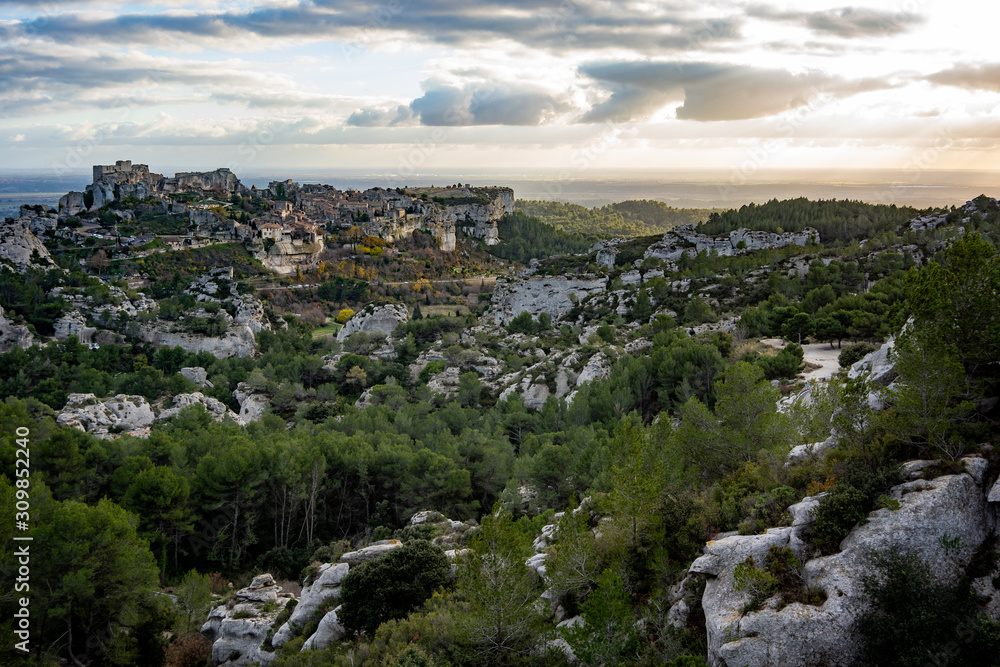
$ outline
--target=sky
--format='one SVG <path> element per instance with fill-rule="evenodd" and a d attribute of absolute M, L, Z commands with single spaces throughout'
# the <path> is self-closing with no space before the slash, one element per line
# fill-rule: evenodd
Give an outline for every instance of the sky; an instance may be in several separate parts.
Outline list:
<path fill-rule="evenodd" d="M 404 177 L 431 169 L 539 169 L 567 179 L 628 170 L 719 170 L 748 177 L 774 169 L 888 169 L 911 175 L 928 170 L 1000 170 L 1000 51 L 995 47 L 1000 4 L 970 0 L 826 1 L 605 0 L 383 0 L 135 1 L 114 9 L 92 0 L 0 1 L 0 170 L 37 169 L 59 174 L 127 158 L 156 170 L 230 168 L 237 172 L 291 169 L 371 169 Z"/>

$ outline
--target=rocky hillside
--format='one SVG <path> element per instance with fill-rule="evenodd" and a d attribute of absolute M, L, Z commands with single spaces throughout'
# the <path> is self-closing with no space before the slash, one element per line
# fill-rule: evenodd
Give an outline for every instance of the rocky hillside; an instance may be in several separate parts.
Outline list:
<path fill-rule="evenodd" d="M 158 278 L 147 286 L 107 280 L 102 261 L 80 263 L 52 254 L 67 271 L 36 265 L 0 270 L 6 352 L 0 354 L 0 446 L 14 462 L 20 423 L 32 425 L 32 504 L 43 518 L 33 525 L 33 564 L 51 586 L 35 593 L 53 621 L 40 630 L 50 659 L 133 662 L 161 652 L 166 663 L 294 665 L 479 664 L 858 665 L 990 664 L 1000 649 L 1000 617 L 995 600 L 1000 558 L 995 550 L 1000 337 L 995 295 L 1000 288 L 1000 205 L 981 197 L 954 210 L 926 211 L 900 222 L 899 213 L 859 204 L 779 202 L 715 216 L 706 228 L 633 239 L 562 244 L 574 252 L 511 266 L 491 292 L 482 276 L 372 286 L 346 254 L 296 284 L 191 262 L 169 272 L 170 252 L 144 257 Z M 394 248 L 358 233 L 353 241 L 390 272 Z M 396 248 L 430 264 L 432 237 L 419 234 Z M 879 225 L 870 237 L 857 237 L 855 213 Z M 15 497 L 11 465 L 0 492 Z"/>

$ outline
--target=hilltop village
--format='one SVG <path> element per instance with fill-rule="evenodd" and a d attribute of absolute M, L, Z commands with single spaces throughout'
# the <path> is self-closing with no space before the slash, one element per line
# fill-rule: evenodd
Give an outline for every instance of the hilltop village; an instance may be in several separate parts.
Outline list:
<path fill-rule="evenodd" d="M 21 208 L 20 217 L 35 234 L 50 233 L 80 244 L 91 238 L 116 240 L 116 246 L 139 248 L 159 239 L 174 250 L 221 241 L 240 241 L 267 268 L 281 275 L 315 267 L 331 233 L 356 227 L 358 233 L 391 242 L 418 231 L 430 234 L 443 251 L 455 251 L 457 233 L 494 245 L 498 242 L 497 221 L 514 210 L 514 194 L 510 188 L 454 185 L 438 188 L 339 190 L 329 185 L 296 183 L 291 180 L 273 181 L 264 189 L 246 188 L 231 170 L 224 168 L 209 172 L 181 172 L 170 178 L 150 171 L 147 165 L 124 161 L 93 167 L 93 182 L 81 192 L 72 191 L 60 198 L 57 211 L 38 206 Z M 144 228 L 144 233 L 122 234 L 121 228 Z"/>

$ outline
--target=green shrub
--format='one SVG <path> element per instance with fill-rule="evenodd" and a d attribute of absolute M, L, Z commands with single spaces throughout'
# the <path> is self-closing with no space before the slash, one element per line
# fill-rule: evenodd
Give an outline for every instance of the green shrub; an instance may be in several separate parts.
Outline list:
<path fill-rule="evenodd" d="M 872 469 L 865 463 L 859 460 L 845 463 L 841 474 L 827 495 L 813 511 L 814 520 L 807 533 L 807 539 L 825 554 L 833 553 L 839 550 L 840 543 L 855 525 L 865 520 L 869 513 L 877 507 L 880 499 L 894 485 L 901 481 L 901 474 L 897 465 L 883 466 Z"/>
<path fill-rule="evenodd" d="M 778 584 L 776 576 L 766 570 L 756 567 L 753 557 L 751 556 L 734 568 L 734 589 L 749 594 L 749 599 L 743 610 L 745 614 L 759 609 L 761 603 L 777 591 Z"/>
<path fill-rule="evenodd" d="M 870 602 L 870 610 L 858 619 L 858 629 L 865 642 L 867 664 L 889 667 L 922 667 L 929 664 L 942 665 L 995 665 L 998 641 L 997 626 L 991 621 L 977 617 L 977 608 L 967 586 L 948 586 L 937 580 L 926 563 L 915 555 L 893 550 L 875 555 L 875 572 L 864 579 L 864 591 Z"/>
<path fill-rule="evenodd" d="M 866 356 L 866 355 L 879 349 L 879 346 L 865 342 L 861 342 L 849 345 L 843 348 L 838 357 L 838 361 L 841 368 L 848 368 Z"/>
<path fill-rule="evenodd" d="M 441 360 L 435 360 L 430 362 L 419 372 L 419 378 L 421 382 L 426 384 L 432 376 L 437 374 L 445 370 L 447 366 L 445 361 Z"/>
<path fill-rule="evenodd" d="M 391 619 L 401 619 L 431 596 L 434 591 L 449 583 L 450 563 L 440 548 L 422 540 L 414 540 L 374 560 L 366 562 L 351 570 L 343 582 L 341 599 L 344 607 L 338 617 L 348 630 L 364 631 L 371 635 L 384 622 Z"/>

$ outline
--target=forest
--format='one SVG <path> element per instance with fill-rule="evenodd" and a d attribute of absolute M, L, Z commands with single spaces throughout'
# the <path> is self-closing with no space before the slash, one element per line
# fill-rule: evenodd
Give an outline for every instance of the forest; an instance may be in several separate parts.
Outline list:
<path fill-rule="evenodd" d="M 4 664 L 204 665 L 206 640 L 197 632 L 209 609 L 264 571 L 285 582 L 309 582 L 316 565 L 377 540 L 399 538 L 408 550 L 389 565 L 362 567 L 344 583 L 345 624 L 354 635 L 326 649 L 298 654 L 310 628 L 278 651 L 277 665 L 564 665 L 570 660 L 550 643 L 557 638 L 569 644 L 581 665 L 704 665 L 706 636 L 697 611 L 682 629 L 668 620 L 671 592 L 709 540 L 720 533 L 755 534 L 788 521 L 787 506 L 826 490 L 809 536 L 810 548 L 827 555 L 900 479 L 900 462 L 929 457 L 950 466 L 968 452 L 982 451 L 996 467 L 996 399 L 1000 394 L 1000 257 L 996 250 L 996 211 L 985 210 L 966 232 L 924 262 L 892 246 L 872 256 L 857 249 L 857 240 L 896 231 L 914 212 L 870 205 L 793 200 L 713 214 L 700 230 L 717 235 L 741 226 L 772 231 L 816 227 L 838 258 L 814 256 L 801 276 L 774 269 L 752 284 L 738 278 L 781 257 L 780 251 L 761 251 L 759 260 L 702 256 L 680 261 L 673 279 L 712 275 L 715 294 L 729 291 L 741 325 L 732 331 L 693 331 L 696 324 L 719 320 L 724 301 L 678 295 L 663 276 L 622 288 L 628 295 L 628 309 L 573 313 L 565 322 L 520 317 L 494 332 L 478 327 L 477 315 L 415 317 L 392 333 L 393 360 L 373 355 L 388 339 L 357 333 L 343 342 L 311 336 L 311 326 L 289 317 L 287 328 L 259 333 L 256 356 L 222 358 L 130 340 L 92 349 L 73 338 L 0 354 L 0 497 L 11 508 L 19 489 L 31 488 L 33 654 Z M 943 588 L 919 564 L 888 556 L 884 570 L 897 589 L 872 587 L 873 611 L 860 625 L 875 665 L 920 665 L 943 650 L 955 628 L 972 623 L 980 630 L 946 664 L 996 664 L 1000 626 L 978 609 L 969 578 Z M 70 393 L 135 394 L 159 405 L 197 389 L 238 411 L 233 391 L 240 382 L 269 398 L 269 413 L 248 426 L 216 421 L 199 405 L 153 427 L 149 436 L 102 439 L 55 422 Z M 506 373 L 558 352 L 576 351 L 584 360 L 627 338 L 649 345 L 614 358 L 607 377 L 582 385 L 571 402 L 551 396 L 535 411 L 516 392 L 503 399 L 488 389 L 474 368 L 479 350 L 499 357 Z M 779 400 L 794 391 L 806 339 L 841 347 L 841 366 L 846 368 L 893 335 L 900 388 L 882 411 L 869 412 L 867 383 L 838 377 L 813 389 L 811 404 L 778 409 Z M 556 253 L 586 253 L 591 240 L 518 213 L 501 223 L 502 257 L 520 262 Z M 0 272 L 3 303 L 42 332 L 65 307 L 47 293 L 57 276 Z M 431 534 L 408 523 L 422 509 L 473 525 L 453 578 Z M 815 604 L 814 592 L 797 589 L 781 553 L 764 569 L 745 573 L 759 589 Z M 12 656 L 12 522 L 3 522 L 0 609 L 5 655 Z M 523 564 L 544 525 L 558 524 L 559 541 L 547 560 L 547 584 Z M 840 439 L 823 460 L 787 467 L 790 448 L 827 439 L 832 423 Z M 643 214 L 652 203 L 600 210 L 622 222 L 594 230 L 629 229 L 630 210 L 657 230 L 686 221 Z M 582 616 L 586 629 L 556 629 L 535 603 L 548 587 L 569 616 Z M 347 302 L 372 298 L 366 282 L 339 278 L 320 287 L 320 298 Z M 31 428 L 31 477 L 16 468 L 18 426 Z M 450 397 L 430 390 L 428 380 L 443 368 L 458 368 L 458 385 Z M 439 366 L 414 378 L 407 366 L 435 344 L 443 351 Z M 200 389 L 178 371 L 195 365 L 205 369 L 213 387 Z M 757 341 L 765 336 L 791 341 L 776 355 Z M 71 279 L 98 294 L 102 285 L 82 274 Z M 160 298 L 177 299 L 177 282 L 163 282 Z M 597 330 L 585 343 L 576 316 Z"/>

